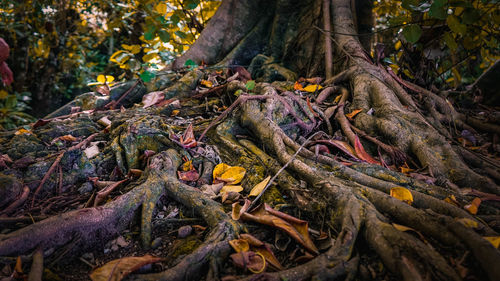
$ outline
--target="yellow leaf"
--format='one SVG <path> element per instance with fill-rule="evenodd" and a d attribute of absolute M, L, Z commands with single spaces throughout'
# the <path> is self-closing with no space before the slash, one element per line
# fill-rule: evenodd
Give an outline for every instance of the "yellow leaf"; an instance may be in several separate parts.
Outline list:
<path fill-rule="evenodd" d="M 404 202 L 409 204 L 410 206 L 413 201 L 413 197 L 410 191 L 407 189 L 403 187 L 395 187 L 390 189 L 390 196 L 391 196 Z"/>
<path fill-rule="evenodd" d="M 156 5 L 155 10 L 157 12 L 160 14 L 164 15 L 166 13 L 167 9 L 167 5 L 164 3 L 160 3 Z"/>
<path fill-rule="evenodd" d="M 245 252 L 250 250 L 249 244 L 246 240 L 242 239 L 235 239 L 237 240 L 233 240 L 229 241 L 229 243 L 234 250 L 238 253 L 241 252 Z"/>
<path fill-rule="evenodd" d="M 176 109 L 172 111 L 171 116 L 177 116 L 180 112 L 181 111 Z"/>
<path fill-rule="evenodd" d="M 263 190 L 269 182 L 271 177 L 269 176 L 262 181 L 253 187 L 249 195 L 250 196 L 258 196 Z"/>
<path fill-rule="evenodd" d="M 1 91 L 0 89 L 0 99 L 4 99 L 8 97 L 8 93 L 7 91 L 2 89 Z"/>
<path fill-rule="evenodd" d="M 357 114 L 361 112 L 364 109 L 357 109 L 353 111 L 350 113 L 344 115 L 350 119 L 354 118 Z"/>
<path fill-rule="evenodd" d="M 214 85 L 213 84 L 211 81 L 205 80 L 201 80 L 201 82 L 200 82 L 202 85 L 207 87 L 210 88 Z"/>
<path fill-rule="evenodd" d="M 136 54 L 140 52 L 141 50 L 141 46 L 139 45 L 131 45 L 121 44 L 122 48 L 132 53 L 132 54 Z"/>
<path fill-rule="evenodd" d="M 29 134 L 27 135 L 31 134 L 31 131 L 27 130 L 23 128 L 20 129 L 15 132 L 15 135 Z"/>
<path fill-rule="evenodd" d="M 403 232 L 408 231 L 415 231 L 414 229 L 403 225 L 395 224 L 397 223 L 392 223 L 393 226 L 398 230 Z"/>
<path fill-rule="evenodd" d="M 338 103 L 340 100 L 342 96 L 343 95 L 337 95 L 335 99 L 334 98 L 334 103 Z"/>
<path fill-rule="evenodd" d="M 109 83 L 114 81 L 116 79 L 114 77 L 110 75 L 106 75 L 105 78 L 106 78 L 106 82 L 108 82 Z"/>
<path fill-rule="evenodd" d="M 242 191 L 243 189 L 243 187 L 239 185 L 225 185 L 227 186 L 223 186 L 219 193 L 221 194 L 229 192 L 234 192 L 238 193 Z"/>
<path fill-rule="evenodd" d="M 190 160 L 186 162 L 182 165 L 182 170 L 187 172 L 188 171 L 193 170 L 194 168 L 192 164 L 192 160 Z"/>
<path fill-rule="evenodd" d="M 482 237 L 484 238 L 490 242 L 494 247 L 498 249 L 500 245 L 500 236 L 496 236 L 492 237 Z"/>
<path fill-rule="evenodd" d="M 214 179 L 222 175 L 225 171 L 231 167 L 231 166 L 228 165 L 224 163 L 221 163 L 217 165 L 216 166 L 213 170 L 213 177 Z"/>
<path fill-rule="evenodd" d="M 394 45 L 395 50 L 399 50 L 401 48 L 402 44 L 400 40 L 398 40 L 395 45 L 395 47 Z"/>
<path fill-rule="evenodd" d="M 101 83 L 105 83 L 106 81 L 106 79 L 104 75 L 98 75 L 97 80 L 97 82 Z"/>
<path fill-rule="evenodd" d="M 471 219 L 465 218 L 461 218 L 457 220 L 465 226 L 471 228 L 477 228 L 479 226 L 477 222 Z"/>
<path fill-rule="evenodd" d="M 454 195 L 452 195 L 447 197 L 443 200 L 446 202 L 450 204 L 454 205 L 458 207 L 460 206 Z"/>
<path fill-rule="evenodd" d="M 311 92 L 311 93 L 316 91 L 322 89 L 322 86 L 315 84 L 311 84 L 309 85 L 304 88 L 303 87 L 303 91 L 310 92 Z"/>
<path fill-rule="evenodd" d="M 235 184 L 240 183 L 244 176 L 246 172 L 246 171 L 243 167 L 235 166 L 228 169 L 219 177 L 217 179 L 228 183 L 229 184 Z"/>
<path fill-rule="evenodd" d="M 479 206 L 481 203 L 481 199 L 477 197 L 476 198 L 475 197 L 471 203 L 471 204 L 464 206 L 464 210 L 465 209 L 470 213 L 474 215 L 477 214 Z"/>

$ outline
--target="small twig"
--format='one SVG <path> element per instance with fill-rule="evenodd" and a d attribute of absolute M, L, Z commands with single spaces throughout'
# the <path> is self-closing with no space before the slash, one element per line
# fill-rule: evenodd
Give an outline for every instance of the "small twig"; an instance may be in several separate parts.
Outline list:
<path fill-rule="evenodd" d="M 283 166 L 279 169 L 277 173 L 271 178 L 267 184 L 259 194 L 252 202 L 249 207 L 248 210 L 252 209 L 267 189 L 274 181 L 279 175 L 279 174 L 285 170 L 288 165 L 292 162 L 308 142 L 317 135 L 324 132 L 320 131 L 317 131 L 306 139 L 292 156 L 290 160 Z"/>
<path fill-rule="evenodd" d="M 16 208 L 20 206 L 25 202 L 29 195 L 30 191 L 30 190 L 28 186 L 24 186 L 23 189 L 23 191 L 19 197 L 2 211 L 1 210 L 0 214 L 7 214 L 9 213 Z"/>
<path fill-rule="evenodd" d="M 94 203 L 94 207 L 95 207 L 107 196 L 117 187 L 121 184 L 129 180 L 128 178 L 127 178 L 120 181 L 114 183 L 104 188 L 97 193 Z"/>

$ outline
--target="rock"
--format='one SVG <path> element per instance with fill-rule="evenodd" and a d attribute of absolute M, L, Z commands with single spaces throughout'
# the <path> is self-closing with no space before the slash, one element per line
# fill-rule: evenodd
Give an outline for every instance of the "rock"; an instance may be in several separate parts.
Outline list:
<path fill-rule="evenodd" d="M 161 237 L 158 237 L 154 239 L 151 244 L 151 248 L 154 249 L 158 248 L 161 245 L 162 239 Z"/>
<path fill-rule="evenodd" d="M 93 188 L 93 184 L 89 182 L 87 182 L 83 183 L 80 187 L 79 189 L 78 187 L 78 191 L 80 194 L 84 194 L 92 192 Z"/>
<path fill-rule="evenodd" d="M 192 227 L 188 225 L 189 226 L 183 226 L 179 228 L 178 233 L 178 238 L 184 238 L 188 236 L 192 233 Z"/>

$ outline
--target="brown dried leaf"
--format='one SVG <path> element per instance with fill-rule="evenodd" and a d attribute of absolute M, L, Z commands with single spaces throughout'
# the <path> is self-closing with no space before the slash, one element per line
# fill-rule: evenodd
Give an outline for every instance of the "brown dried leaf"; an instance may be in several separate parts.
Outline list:
<path fill-rule="evenodd" d="M 142 100 L 143 106 L 143 108 L 146 108 L 151 106 L 160 102 L 164 99 L 165 95 L 163 91 L 154 91 L 156 92 L 151 92 L 143 96 Z"/>
<path fill-rule="evenodd" d="M 344 115 L 350 119 L 354 118 L 356 115 L 362 111 L 364 110 L 362 109 L 357 109 L 353 111 L 350 113 Z"/>
<path fill-rule="evenodd" d="M 371 164 L 376 164 L 380 165 L 380 163 L 371 157 L 364 149 L 364 148 L 361 143 L 358 136 L 356 134 L 355 137 L 355 149 L 357 157 Z"/>
<path fill-rule="evenodd" d="M 119 259 L 114 260 L 107 263 L 101 267 L 95 270 L 90 274 L 90 278 L 94 281 L 117 281 L 121 280 L 129 274 L 145 265 L 157 262 L 161 260 L 161 258 L 154 257 L 150 255 L 146 255 L 142 257 L 127 257 Z"/>

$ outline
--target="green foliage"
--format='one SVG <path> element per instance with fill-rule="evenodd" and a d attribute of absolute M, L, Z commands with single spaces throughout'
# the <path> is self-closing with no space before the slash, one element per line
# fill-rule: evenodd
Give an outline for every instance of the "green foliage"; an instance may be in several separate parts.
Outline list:
<path fill-rule="evenodd" d="M 17 93 L 9 95 L 6 90 L 0 90 L 0 130 L 6 130 L 13 129 L 18 126 L 25 124 L 34 120 L 32 116 L 24 112 L 30 108 L 27 104 L 31 99 L 29 92 Z"/>
<path fill-rule="evenodd" d="M 377 21 L 377 29 L 385 30 L 377 35 L 377 40 L 389 46 L 390 55 L 386 60 L 395 71 L 403 74 L 408 78 L 431 84 L 440 83 L 457 87 L 462 83 L 469 83 L 500 58 L 499 44 L 500 32 L 500 11 L 497 0 L 474 0 L 470 1 L 450 0 L 378 0 L 373 3 Z"/>
<path fill-rule="evenodd" d="M 14 73 L 14 84 L 10 87 L 2 89 L 13 96 L 15 92 L 30 92 L 35 102 L 34 106 L 46 103 L 35 110 L 47 110 L 43 112 L 34 112 L 41 116 L 52 110 L 45 105 L 52 105 L 54 110 L 62 103 L 76 95 L 90 90 L 89 86 L 97 85 L 96 77 L 101 74 L 116 77 L 117 82 L 139 76 L 144 81 L 149 81 L 155 76 L 155 72 L 163 67 L 192 44 L 220 4 L 222 0 L 170 0 L 164 1 L 142 0 L 105 0 L 85 1 L 81 0 L 63 1 L 50 0 L 34 1 L 0 1 L 0 36 L 6 40 L 12 51 L 7 62 Z M 5 103 L 1 103 L 0 110 L 5 108 Z"/>

